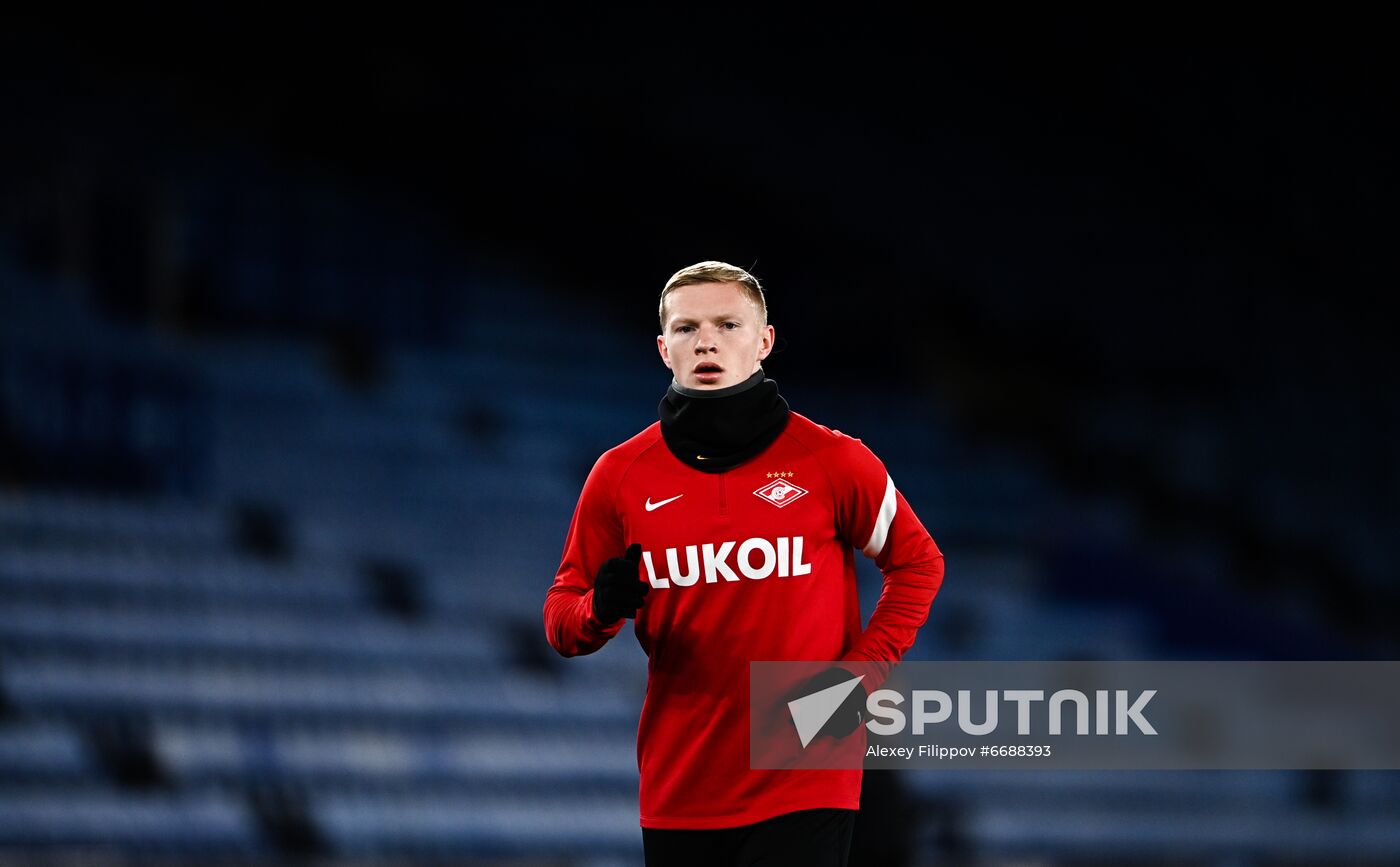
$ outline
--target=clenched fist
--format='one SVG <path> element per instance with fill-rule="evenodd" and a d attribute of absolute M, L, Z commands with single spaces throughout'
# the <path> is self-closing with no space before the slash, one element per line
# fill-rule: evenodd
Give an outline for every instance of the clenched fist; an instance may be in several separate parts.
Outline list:
<path fill-rule="evenodd" d="M 649 582 L 640 580 L 641 545 L 633 542 L 621 558 L 610 558 L 603 563 L 596 577 L 593 592 L 593 610 L 596 617 L 602 622 L 611 624 L 622 618 L 635 617 L 651 587 Z"/>

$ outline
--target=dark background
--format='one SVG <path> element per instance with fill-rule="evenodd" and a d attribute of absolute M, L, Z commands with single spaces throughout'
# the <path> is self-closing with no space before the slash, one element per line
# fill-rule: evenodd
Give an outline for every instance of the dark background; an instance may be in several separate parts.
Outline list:
<path fill-rule="evenodd" d="M 1251 512 L 1272 497 L 1299 511 L 1355 512 L 1379 549 L 1397 510 L 1395 352 L 1383 299 L 1392 282 L 1394 62 L 1366 19 L 1187 20 L 1035 16 L 994 26 L 953 16 L 898 17 L 723 10 L 571 9 L 527 6 L 460 11 L 445 18 L 287 13 L 267 19 L 148 10 L 100 20 L 17 22 L 6 31 L 9 205 L 20 254 L 38 266 L 85 273 L 103 310 L 181 329 L 322 335 L 330 331 L 444 345 L 454 338 L 446 322 L 479 302 L 448 281 L 411 290 L 424 320 L 387 328 L 380 313 L 398 302 L 387 250 L 367 253 L 339 311 L 317 312 L 314 292 L 290 279 L 265 301 L 231 306 L 226 275 L 210 264 L 153 261 L 148 228 L 177 212 L 189 163 L 236 176 L 233 153 L 381 208 L 483 280 L 502 274 L 585 299 L 601 325 L 645 334 L 655 287 L 680 265 L 711 257 L 750 267 L 769 286 L 783 381 L 855 389 L 873 381 L 950 401 L 962 430 L 1040 452 L 1069 485 L 1129 492 L 1165 526 L 1204 525 L 1239 548 L 1247 577 L 1346 587 L 1357 567 L 1336 551 L 1352 543 L 1325 531 L 1261 542 Z M 1202 484 L 1180 491 L 1183 470 L 1133 446 L 1090 441 L 1087 418 L 1106 405 L 1139 426 L 1199 437 L 1190 461 Z M 78 183 L 93 197 L 80 249 L 64 239 L 51 191 Z M 1377 612 L 1374 588 L 1340 603 L 1353 620 Z M 543 332 L 529 338 L 557 349 L 576 335 Z M 295 211 L 295 193 L 262 206 Z M 225 219 L 259 221 L 257 207 Z"/>
<path fill-rule="evenodd" d="M 323 350 L 343 382 L 364 384 L 400 349 L 465 353 L 501 347 L 559 371 L 556 385 L 584 404 L 614 387 L 583 370 L 609 346 L 636 343 L 635 365 L 649 363 L 657 292 L 673 270 L 712 257 L 749 268 L 765 283 L 779 351 L 766 366 L 798 408 L 849 405 L 889 419 L 937 405 L 948 439 L 1043 466 L 1058 497 L 1130 509 L 1141 533 L 1122 543 L 1075 510 L 991 537 L 925 521 L 955 565 L 958 548 L 1026 546 L 1049 597 L 1130 606 L 1155 618 L 1153 654 L 1165 657 L 1353 658 L 1394 656 L 1400 420 L 1393 332 L 1396 66 L 1386 29 L 1365 17 L 1184 18 L 1176 9 L 1103 16 L 883 16 L 866 10 L 582 8 L 512 5 L 429 16 L 411 8 L 262 15 L 139 9 L 79 16 L 13 15 L 0 30 L 3 112 L 0 231 L 9 260 L 108 324 L 215 346 L 229 340 L 286 341 Z M 128 473 L 80 436 L 26 426 L 24 387 L 9 390 L 3 476 L 11 489 L 217 497 L 202 473 L 199 382 L 137 366 L 131 379 L 175 409 L 179 458 L 119 445 Z M 62 357 L 83 339 L 19 323 L 34 298 L 10 291 L 13 358 Z M 513 331 L 480 326 L 520 291 L 535 305 Z M 894 454 L 933 448 L 873 424 L 866 439 Z M 458 420 L 479 440 L 501 423 L 485 403 Z"/>

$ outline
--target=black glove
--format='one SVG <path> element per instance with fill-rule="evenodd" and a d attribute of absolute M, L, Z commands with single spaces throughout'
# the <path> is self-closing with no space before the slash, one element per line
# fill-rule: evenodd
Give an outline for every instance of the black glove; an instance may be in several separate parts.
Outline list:
<path fill-rule="evenodd" d="M 622 558 L 610 558 L 603 563 L 596 577 L 593 593 L 593 613 L 600 621 L 610 624 L 625 617 L 634 617 L 651 588 L 650 582 L 641 581 L 639 567 L 641 552 L 640 544 L 632 543 Z"/>
<path fill-rule="evenodd" d="M 862 683 L 857 684 L 836 711 L 823 726 L 818 735 L 830 735 L 837 738 L 841 738 L 854 732 L 862 723 L 866 705 L 867 693 Z M 794 693 L 798 696 L 805 696 L 847 682 L 856 676 L 846 669 L 833 667 L 823 671 L 804 682 Z"/>

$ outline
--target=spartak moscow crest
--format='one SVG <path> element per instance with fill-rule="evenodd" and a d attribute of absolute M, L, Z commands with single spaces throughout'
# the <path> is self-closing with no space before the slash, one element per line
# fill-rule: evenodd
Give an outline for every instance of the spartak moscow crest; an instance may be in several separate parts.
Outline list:
<path fill-rule="evenodd" d="M 766 484 L 752 493 L 779 508 L 785 507 L 808 493 L 806 489 L 788 480 L 792 473 L 772 473 L 779 478 Z"/>

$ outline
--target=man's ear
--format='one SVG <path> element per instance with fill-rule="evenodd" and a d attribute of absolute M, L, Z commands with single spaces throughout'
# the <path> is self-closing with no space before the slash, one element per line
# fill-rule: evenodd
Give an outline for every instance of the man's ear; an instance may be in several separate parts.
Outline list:
<path fill-rule="evenodd" d="M 775 331 L 772 325 L 765 325 L 763 331 L 764 338 L 760 348 L 758 359 L 760 362 L 764 360 L 771 354 L 775 341 Z"/>
<path fill-rule="evenodd" d="M 669 356 L 669 352 L 664 339 L 664 336 L 658 335 L 657 340 L 657 348 L 663 362 L 668 369 L 672 369 L 672 364 Z"/>

